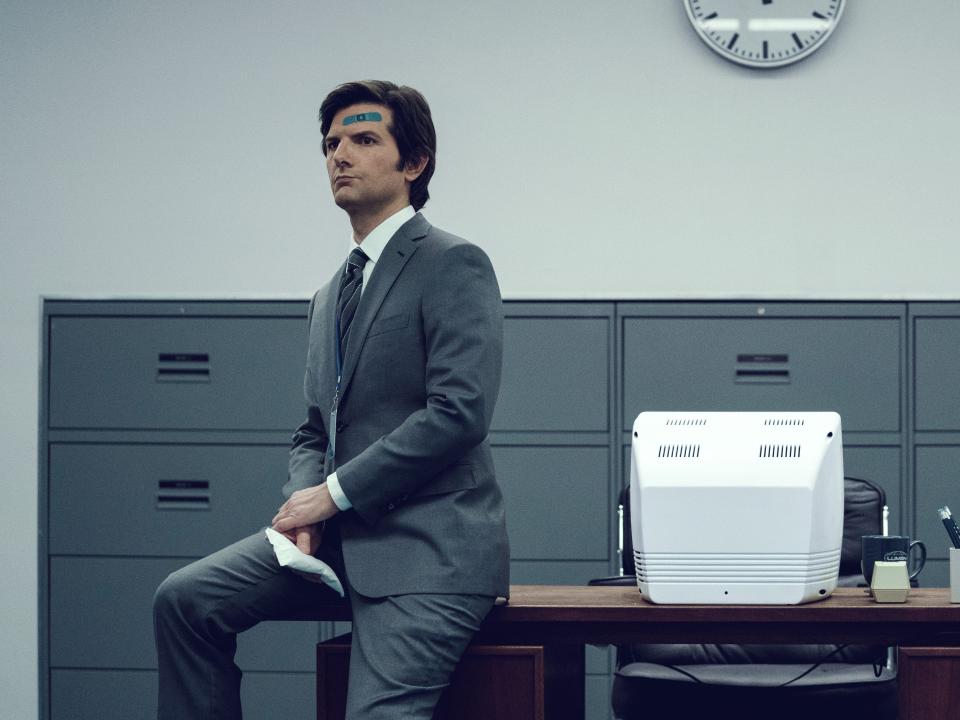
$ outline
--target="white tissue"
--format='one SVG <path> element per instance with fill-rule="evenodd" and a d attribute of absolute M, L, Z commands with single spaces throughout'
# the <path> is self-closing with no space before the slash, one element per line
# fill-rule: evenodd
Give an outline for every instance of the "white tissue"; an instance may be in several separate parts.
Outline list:
<path fill-rule="evenodd" d="M 304 553 L 286 536 L 270 528 L 266 528 L 266 537 L 272 545 L 278 561 L 281 567 L 286 567 L 296 572 L 306 579 L 315 582 L 322 582 L 330 587 L 343 597 L 344 593 L 341 582 L 330 566 L 318 559 Z"/>

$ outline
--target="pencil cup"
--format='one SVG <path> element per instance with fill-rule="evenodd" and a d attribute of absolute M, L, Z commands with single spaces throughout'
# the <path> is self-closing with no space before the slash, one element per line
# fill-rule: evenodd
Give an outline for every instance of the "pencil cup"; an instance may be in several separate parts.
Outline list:
<path fill-rule="evenodd" d="M 960 549 L 954 548 L 949 548 L 949 555 L 950 581 L 950 599 L 951 603 L 960 603 Z"/>

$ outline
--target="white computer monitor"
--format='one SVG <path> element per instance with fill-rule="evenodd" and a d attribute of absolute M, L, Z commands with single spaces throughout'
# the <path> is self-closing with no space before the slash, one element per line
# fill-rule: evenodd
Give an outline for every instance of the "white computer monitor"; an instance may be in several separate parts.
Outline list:
<path fill-rule="evenodd" d="M 642 412 L 633 425 L 631 461 L 631 525 L 638 586 L 643 596 L 654 603 L 731 604 L 798 604 L 828 597 L 837 584 L 843 531 L 843 459 L 840 415 L 832 412 Z"/>

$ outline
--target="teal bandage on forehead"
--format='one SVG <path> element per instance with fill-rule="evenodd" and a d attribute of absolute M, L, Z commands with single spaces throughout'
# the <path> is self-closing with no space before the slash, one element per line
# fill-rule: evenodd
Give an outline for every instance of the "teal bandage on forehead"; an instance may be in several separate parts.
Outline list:
<path fill-rule="evenodd" d="M 377 122 L 382 121 L 382 115 L 378 112 L 366 112 L 345 117 L 342 122 L 342 125 L 346 126 L 357 122 L 370 121 Z"/>

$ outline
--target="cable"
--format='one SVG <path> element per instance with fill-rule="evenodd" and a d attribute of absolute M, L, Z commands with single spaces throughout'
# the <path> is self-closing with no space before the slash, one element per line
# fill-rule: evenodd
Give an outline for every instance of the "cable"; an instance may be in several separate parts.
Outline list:
<path fill-rule="evenodd" d="M 779 687 L 785 687 L 799 680 L 808 675 L 821 665 L 832 656 L 846 648 L 848 644 L 841 644 L 834 649 L 809 668 L 799 675 L 788 681 L 778 686 Z M 876 672 L 875 667 L 874 670 Z"/>
<path fill-rule="evenodd" d="M 786 687 L 802 679 L 814 671 L 830 658 L 846 648 L 848 644 L 841 644 L 825 655 L 799 675 L 775 687 Z M 664 663 L 652 663 L 670 669 L 689 678 L 694 681 L 701 684 L 705 682 L 693 674 L 675 665 Z M 872 664 L 875 677 L 880 677 L 885 665 L 874 662 Z M 633 654 L 631 646 L 630 651 L 631 659 L 636 663 L 636 659 Z"/>

